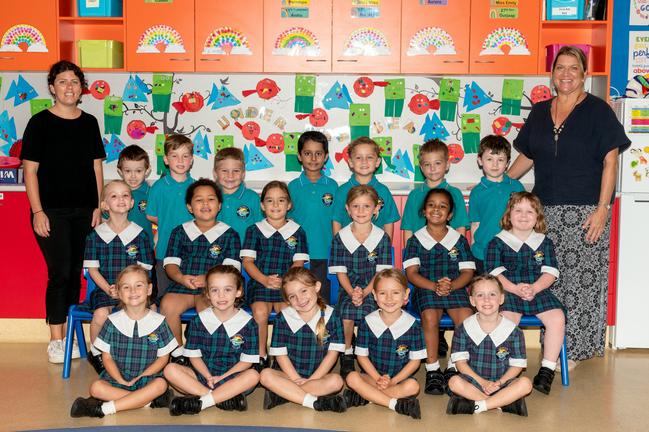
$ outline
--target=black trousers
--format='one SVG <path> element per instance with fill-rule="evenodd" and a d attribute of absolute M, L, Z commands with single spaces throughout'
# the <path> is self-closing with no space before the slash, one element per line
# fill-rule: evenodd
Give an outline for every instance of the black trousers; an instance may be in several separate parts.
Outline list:
<path fill-rule="evenodd" d="M 321 283 L 320 294 L 327 304 L 331 304 L 332 300 L 335 300 L 330 298 L 331 294 L 330 283 L 328 279 L 328 259 L 311 259 L 309 263 L 310 265 L 310 270 L 316 277 Z"/>
<path fill-rule="evenodd" d="M 92 229 L 91 225 L 93 209 L 81 208 L 69 208 L 67 209 L 51 209 L 45 211 L 50 223 L 50 237 L 41 237 L 35 233 L 36 239 L 45 259 L 48 273 L 48 279 L 45 299 L 46 307 L 46 322 L 52 325 L 65 324 L 69 307 L 80 302 L 81 275 L 86 237 Z M 30 212 L 30 216 L 33 225 L 33 217 Z"/>

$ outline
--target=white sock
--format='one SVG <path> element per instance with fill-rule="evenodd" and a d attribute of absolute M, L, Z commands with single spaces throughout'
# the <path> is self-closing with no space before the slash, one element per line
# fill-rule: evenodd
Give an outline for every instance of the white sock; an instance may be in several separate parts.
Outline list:
<path fill-rule="evenodd" d="M 90 351 L 93 356 L 99 356 L 101 355 L 101 351 L 97 349 L 94 345 L 91 345 Z"/>
<path fill-rule="evenodd" d="M 200 398 L 202 405 L 201 409 L 204 410 L 215 405 L 215 403 L 211 392 L 208 392 L 208 393 L 204 395 Z"/>
<path fill-rule="evenodd" d="M 425 364 L 425 368 L 427 372 L 432 371 L 436 371 L 440 369 L 440 366 L 439 361 L 434 362 L 436 363 L 427 363 Z"/>
<path fill-rule="evenodd" d="M 110 401 L 102 404 L 101 408 L 104 415 L 109 415 L 114 414 L 116 413 L 116 409 L 114 401 Z"/>
<path fill-rule="evenodd" d="M 347 355 L 353 355 L 353 347 L 349 347 L 351 348 L 346 348 L 344 354 Z"/>
<path fill-rule="evenodd" d="M 553 362 L 549 360 L 543 359 L 540 366 L 545 367 L 553 371 L 556 369 L 557 363 L 558 362 Z"/>
<path fill-rule="evenodd" d="M 475 401 L 474 409 L 474 413 L 480 413 L 486 411 L 487 411 L 487 409 L 486 400 L 481 400 L 479 401 Z"/>
<path fill-rule="evenodd" d="M 151 407 L 151 403 L 153 402 L 151 402 L 147 403 L 144 407 L 145 408 L 149 408 Z"/>
<path fill-rule="evenodd" d="M 304 397 L 304 399 L 302 403 L 302 406 L 309 408 L 314 409 L 314 403 L 317 399 L 317 397 L 307 393 Z"/>
<path fill-rule="evenodd" d="M 180 345 L 182 346 L 178 346 L 171 354 L 172 357 L 179 357 L 184 355 L 184 346 Z"/>
<path fill-rule="evenodd" d="M 395 398 L 391 398 L 388 405 L 388 408 L 394 411 L 397 403 L 397 399 Z"/>

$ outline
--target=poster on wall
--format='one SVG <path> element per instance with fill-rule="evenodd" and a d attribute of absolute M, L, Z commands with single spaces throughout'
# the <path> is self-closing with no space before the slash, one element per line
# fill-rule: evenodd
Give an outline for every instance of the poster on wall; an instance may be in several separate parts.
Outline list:
<path fill-rule="evenodd" d="M 629 45 L 628 68 L 627 77 L 631 78 L 637 75 L 644 75 L 649 74 L 649 31 L 631 31 L 629 34 Z"/>
<path fill-rule="evenodd" d="M 649 0 L 630 0 L 630 12 L 629 25 L 649 25 Z"/>

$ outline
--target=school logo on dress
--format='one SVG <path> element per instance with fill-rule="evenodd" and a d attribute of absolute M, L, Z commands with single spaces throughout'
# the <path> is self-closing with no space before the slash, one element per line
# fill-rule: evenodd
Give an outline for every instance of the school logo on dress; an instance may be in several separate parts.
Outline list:
<path fill-rule="evenodd" d="M 250 214 L 250 208 L 247 206 L 243 205 L 239 207 L 238 207 L 236 212 L 237 216 L 243 219 L 246 219 Z"/>
<path fill-rule="evenodd" d="M 136 258 L 139 252 L 139 249 L 137 245 L 133 244 L 130 244 L 126 249 L 126 253 L 129 258 Z"/>
<path fill-rule="evenodd" d="M 375 251 L 371 251 L 373 252 L 369 252 L 367 258 L 368 262 L 373 263 L 371 264 L 375 263 L 378 257 L 378 253 Z"/>
<path fill-rule="evenodd" d="M 290 250 L 291 249 L 295 249 L 298 243 L 298 241 L 296 237 L 295 236 L 291 236 L 286 239 L 286 243 Z"/>
<path fill-rule="evenodd" d="M 332 205 L 334 200 L 334 198 L 332 194 L 330 193 L 327 193 L 323 194 L 321 199 L 323 204 L 328 207 Z"/>
<path fill-rule="evenodd" d="M 409 347 L 406 345 L 402 345 L 399 345 L 396 350 L 396 355 L 397 353 L 398 357 L 402 359 L 405 358 L 409 351 Z"/>
<path fill-rule="evenodd" d="M 539 265 L 543 264 L 544 259 L 544 255 L 543 251 L 539 251 L 541 250 L 537 251 L 536 251 L 534 255 L 534 258 L 537 264 Z"/>
<path fill-rule="evenodd" d="M 155 333 L 150 333 L 147 338 L 150 343 L 157 343 L 159 339 L 158 335 Z"/>
<path fill-rule="evenodd" d="M 455 247 L 453 247 L 449 250 L 448 255 L 452 262 L 453 261 L 457 261 L 459 254 L 459 252 L 457 248 Z"/>
<path fill-rule="evenodd" d="M 141 213 L 145 213 L 147 205 L 147 200 L 141 200 L 140 202 L 139 200 L 137 207 Z"/>
<path fill-rule="evenodd" d="M 241 349 L 241 348 L 245 341 L 244 337 L 240 334 L 236 334 L 230 338 L 230 341 L 234 349 L 237 350 Z"/>
<path fill-rule="evenodd" d="M 216 244 L 210 247 L 208 253 L 209 251 L 209 254 L 210 258 L 214 259 L 218 258 L 221 253 L 222 249 L 221 249 L 220 245 Z"/>
<path fill-rule="evenodd" d="M 509 356 L 509 352 L 507 348 L 504 346 L 502 346 L 498 348 L 496 352 L 496 355 L 498 359 L 503 360 Z"/>

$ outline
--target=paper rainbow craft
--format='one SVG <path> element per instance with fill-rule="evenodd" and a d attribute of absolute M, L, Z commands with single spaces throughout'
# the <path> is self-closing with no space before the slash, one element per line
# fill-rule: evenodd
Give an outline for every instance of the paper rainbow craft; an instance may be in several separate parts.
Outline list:
<path fill-rule="evenodd" d="M 24 51 L 31 52 L 48 52 L 45 39 L 43 35 L 36 27 L 26 24 L 17 24 L 7 30 L 2 37 L 2 42 L 0 47 L 0 51 L 5 52 L 20 52 Z"/>
<path fill-rule="evenodd" d="M 170 26 L 162 24 L 149 27 L 140 37 L 136 53 L 184 53 L 185 51 L 183 40 L 180 34 L 175 29 Z"/>
<path fill-rule="evenodd" d="M 273 51 L 273 55 L 297 56 L 320 56 L 320 45 L 318 40 L 314 33 L 307 29 L 302 27 L 292 27 L 282 32 L 276 39 Z"/>
<path fill-rule="evenodd" d="M 343 56 L 371 56 L 390 55 L 390 48 L 386 37 L 380 30 L 369 27 L 363 27 L 352 32 L 345 43 L 345 49 L 343 52 Z"/>
<path fill-rule="evenodd" d="M 237 30 L 227 26 L 214 29 L 207 38 L 205 42 L 202 54 L 231 55 L 252 55 L 247 38 L 242 33 Z"/>
<path fill-rule="evenodd" d="M 410 56 L 427 55 L 431 54 L 436 55 L 451 55 L 456 54 L 453 40 L 450 34 L 443 29 L 438 27 L 425 27 L 420 30 L 411 38 L 407 55 Z"/>
<path fill-rule="evenodd" d="M 523 35 L 518 29 L 505 27 L 501 27 L 493 30 L 485 39 L 482 46 L 482 51 L 480 52 L 480 56 L 487 55 L 505 55 L 505 51 L 503 51 L 503 47 L 509 47 L 509 55 L 530 55 L 525 37 Z"/>

